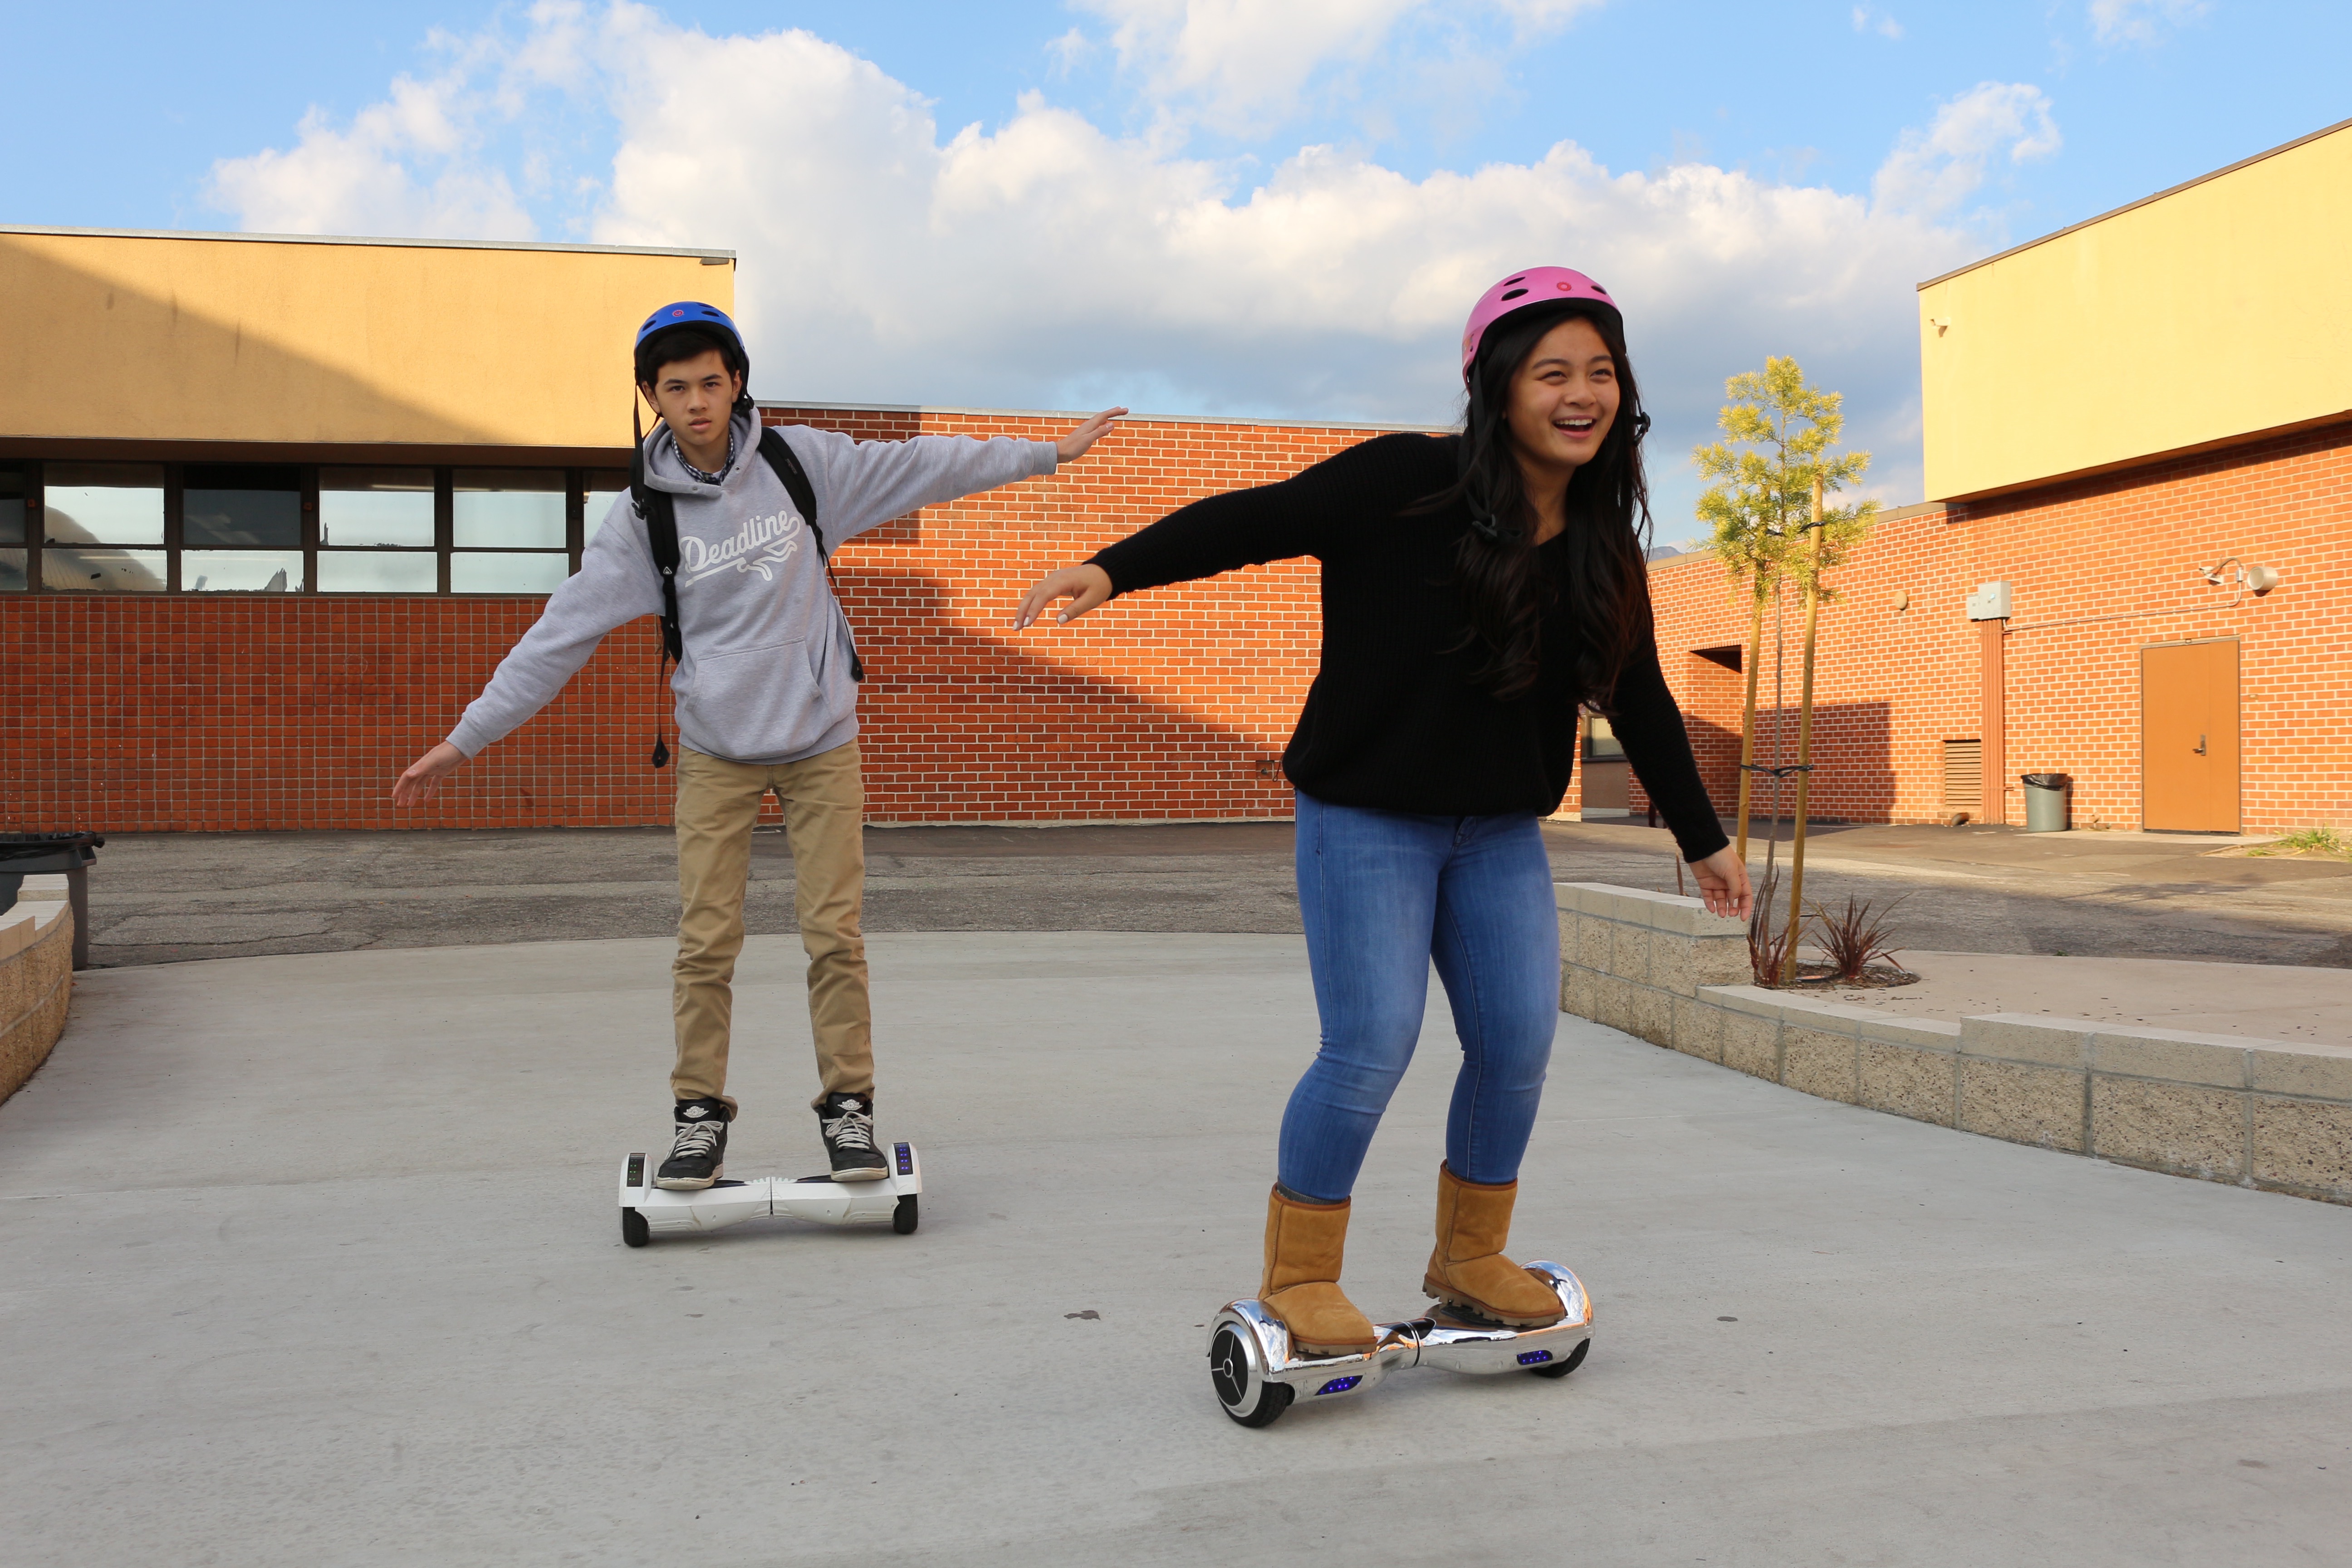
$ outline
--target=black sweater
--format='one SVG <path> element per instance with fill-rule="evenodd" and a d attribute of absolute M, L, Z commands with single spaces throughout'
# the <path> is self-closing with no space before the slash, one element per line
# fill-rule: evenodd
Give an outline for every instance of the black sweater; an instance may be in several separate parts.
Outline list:
<path fill-rule="evenodd" d="M 1582 693 L 1573 667 L 1579 632 L 1563 594 L 1543 625 L 1538 680 L 1531 692 L 1499 701 L 1474 679 L 1489 654 L 1474 637 L 1454 584 L 1454 553 L 1469 518 L 1464 506 L 1407 516 L 1406 510 L 1454 481 L 1456 437 L 1395 434 L 1360 444 L 1279 483 L 1211 497 L 1185 507 L 1092 557 L 1120 594 L 1213 575 L 1240 566 L 1308 555 L 1321 562 L 1322 662 L 1284 757 L 1285 773 L 1301 791 L 1332 804 L 1444 816 L 1556 812 L 1570 782 Z M 1689 860 L 1703 858 L 1727 843 L 1696 768 L 1678 708 L 1664 681 L 1653 639 L 1646 637 L 1604 704 L 1629 760 Z"/>

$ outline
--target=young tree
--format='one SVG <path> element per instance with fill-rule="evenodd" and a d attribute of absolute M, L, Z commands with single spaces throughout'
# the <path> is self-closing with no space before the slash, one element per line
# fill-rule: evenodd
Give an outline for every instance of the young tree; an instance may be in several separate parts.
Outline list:
<path fill-rule="evenodd" d="M 1866 451 L 1830 455 L 1843 429 L 1842 395 L 1808 386 L 1794 358 L 1771 356 L 1763 370 L 1731 376 L 1718 422 L 1726 439 L 1696 450 L 1693 460 L 1710 483 L 1698 502 L 1698 516 L 1713 528 L 1713 549 L 1749 595 L 1750 632 L 1743 660 L 1746 678 L 1738 814 L 1738 850 L 1744 859 L 1749 828 L 1764 607 L 1785 578 L 1793 577 L 1807 595 L 1807 645 L 1798 772 L 1801 819 L 1806 796 L 1814 639 L 1824 573 L 1834 568 L 1866 533 L 1878 507 L 1874 500 L 1827 510 L 1822 498 L 1859 479 L 1872 460 Z M 1788 944 L 1789 963 L 1793 963 L 1793 931 Z"/>

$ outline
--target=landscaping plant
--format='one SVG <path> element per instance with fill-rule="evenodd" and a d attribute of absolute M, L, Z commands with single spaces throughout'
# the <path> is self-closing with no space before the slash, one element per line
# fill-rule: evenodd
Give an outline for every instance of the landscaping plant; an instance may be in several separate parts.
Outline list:
<path fill-rule="evenodd" d="M 1872 900 L 1859 900 L 1849 894 L 1843 910 L 1833 913 L 1816 903 L 1811 911 L 1820 933 L 1820 942 L 1836 980 L 1852 984 L 1862 980 L 1872 962 L 1884 957 L 1894 964 L 1891 921 L 1897 908 L 1911 895 L 1904 893 L 1881 908 Z"/>
<path fill-rule="evenodd" d="M 1843 428 L 1842 395 L 1810 387 L 1793 358 L 1772 356 L 1762 370 L 1730 377 L 1719 422 L 1727 439 L 1695 451 L 1695 463 L 1711 483 L 1699 499 L 1698 516 L 1712 525 L 1714 551 L 1749 595 L 1749 641 L 1743 658 L 1745 685 L 1736 851 L 1745 859 L 1756 773 L 1773 775 L 1776 840 L 1780 781 L 1793 772 L 1798 781 L 1796 850 L 1787 932 L 1773 947 L 1783 954 L 1782 978 L 1792 978 L 1801 902 L 1803 836 L 1807 812 L 1811 706 L 1819 606 L 1829 595 L 1822 580 L 1865 534 L 1878 509 L 1874 500 L 1830 510 L 1824 496 L 1859 479 L 1872 460 L 1866 451 L 1829 456 Z M 1775 766 L 1762 769 L 1754 756 L 1764 605 L 1790 574 L 1806 592 L 1806 636 L 1799 760 L 1793 767 L 1780 765 L 1777 724 Z"/>

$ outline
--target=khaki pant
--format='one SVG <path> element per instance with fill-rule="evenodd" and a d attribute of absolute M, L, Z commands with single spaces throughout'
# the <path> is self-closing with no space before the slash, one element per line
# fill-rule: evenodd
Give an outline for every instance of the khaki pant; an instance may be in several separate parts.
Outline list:
<path fill-rule="evenodd" d="M 860 922 L 863 886 L 863 794 L 858 745 L 854 742 L 796 763 L 770 765 L 734 763 L 679 747 L 676 817 L 682 908 L 673 995 L 677 1055 L 671 1083 L 675 1099 L 723 1098 L 730 1039 L 732 973 L 745 934 L 743 913 L 751 837 L 762 796 L 772 790 L 782 805 L 795 870 L 797 916 L 806 953 L 809 1009 L 823 1091 L 813 1104 L 835 1091 L 870 1094 L 874 1087 L 867 977 Z"/>

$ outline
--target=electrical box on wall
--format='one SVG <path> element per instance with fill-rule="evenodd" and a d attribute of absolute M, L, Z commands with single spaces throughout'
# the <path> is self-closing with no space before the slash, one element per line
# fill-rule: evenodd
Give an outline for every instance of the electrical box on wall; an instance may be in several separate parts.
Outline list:
<path fill-rule="evenodd" d="M 2011 585 L 2006 580 L 1981 584 L 1966 600 L 1967 616 L 1972 621 L 2003 620 L 2012 616 Z"/>

